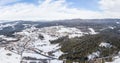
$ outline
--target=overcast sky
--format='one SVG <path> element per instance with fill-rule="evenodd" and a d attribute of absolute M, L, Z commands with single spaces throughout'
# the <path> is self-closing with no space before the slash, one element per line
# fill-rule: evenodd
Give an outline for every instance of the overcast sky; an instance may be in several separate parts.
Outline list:
<path fill-rule="evenodd" d="M 79 18 L 82 19 L 95 19 L 99 18 L 97 19 L 106 18 L 120 18 L 120 0 L 0 0 L 0 20 L 56 20 L 73 19 Z"/>

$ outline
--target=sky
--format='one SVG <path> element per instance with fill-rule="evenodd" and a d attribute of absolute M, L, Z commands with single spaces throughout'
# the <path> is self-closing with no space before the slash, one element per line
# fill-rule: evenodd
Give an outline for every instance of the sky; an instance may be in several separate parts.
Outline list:
<path fill-rule="evenodd" d="M 72 19 L 95 19 L 112 18 L 120 18 L 120 0 L 0 0 L 0 20 L 51 20 L 49 21 L 53 20 L 57 20 Z"/>

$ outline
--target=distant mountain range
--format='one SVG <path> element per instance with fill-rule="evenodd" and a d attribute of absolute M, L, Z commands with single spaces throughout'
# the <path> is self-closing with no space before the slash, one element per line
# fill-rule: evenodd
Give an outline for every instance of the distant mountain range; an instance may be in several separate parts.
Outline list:
<path fill-rule="evenodd" d="M 2 35 L 2 34 L 10 36 L 12 33 L 17 32 L 23 30 L 27 28 L 29 28 L 33 26 L 37 27 L 38 28 L 46 27 L 51 26 L 56 26 L 60 25 L 72 27 L 79 27 L 77 28 L 85 27 L 92 27 L 92 28 L 96 26 L 97 27 L 101 27 L 99 28 L 109 26 L 114 26 L 115 25 L 116 27 L 116 24 L 120 24 L 120 19 L 73 19 L 71 20 L 64 20 L 50 21 L 51 22 L 47 21 L 43 22 L 45 21 L 38 22 L 40 21 L 26 21 L 20 20 L 18 21 L 4 22 L 0 24 L 0 35 Z"/>

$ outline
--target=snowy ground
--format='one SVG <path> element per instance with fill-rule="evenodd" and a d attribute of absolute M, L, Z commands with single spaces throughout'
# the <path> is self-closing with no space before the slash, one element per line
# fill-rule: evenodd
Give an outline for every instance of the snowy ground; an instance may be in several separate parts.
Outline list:
<path fill-rule="evenodd" d="M 68 36 L 70 38 L 79 37 L 84 35 L 84 32 L 80 32 L 82 31 L 76 28 L 67 27 L 61 26 L 53 26 L 51 27 L 47 27 L 39 29 L 39 28 L 32 27 L 28 29 L 22 30 L 24 31 L 14 33 L 14 35 L 15 35 L 20 37 L 14 38 L 7 37 L 3 36 L 0 36 L 1 38 L 6 40 L 8 41 L 19 39 L 18 41 L 10 43 L 11 44 L 7 44 L 6 49 L 8 50 L 6 50 L 2 47 L 1 46 L 0 53 L 1 51 L 0 56 L 1 56 L 0 59 L 0 63 L 2 60 L 2 63 L 14 63 L 14 62 L 10 60 L 13 60 L 17 62 L 15 63 L 19 63 L 22 58 L 25 57 L 30 57 L 40 59 L 46 59 L 57 58 L 55 59 L 50 61 L 50 63 L 60 63 L 64 62 L 62 60 L 58 60 L 59 56 L 62 56 L 60 55 L 65 54 L 58 49 L 60 48 L 59 44 L 52 44 L 51 45 L 50 40 L 54 40 L 64 36 Z M 97 33 L 93 30 L 95 29 L 90 28 L 89 29 L 91 32 L 91 34 L 95 34 Z M 40 35 L 43 36 L 43 39 L 42 39 L 39 37 Z M 9 56 L 8 54 L 9 52 Z M 11 52 L 12 51 L 14 52 Z M 51 53 L 53 54 L 50 54 Z"/>
<path fill-rule="evenodd" d="M 21 56 L 12 52 L 8 50 L 5 50 L 5 48 L 0 48 L 0 63 L 20 63 L 21 57 Z"/>
<path fill-rule="evenodd" d="M 113 58 L 115 59 L 111 62 L 104 62 L 107 63 L 120 63 L 120 56 L 117 56 Z"/>

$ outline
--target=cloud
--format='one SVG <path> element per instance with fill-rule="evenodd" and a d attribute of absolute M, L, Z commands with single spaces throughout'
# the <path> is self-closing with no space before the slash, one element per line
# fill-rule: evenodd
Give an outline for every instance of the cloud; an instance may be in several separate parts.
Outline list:
<path fill-rule="evenodd" d="M 103 14 L 110 18 L 120 18 L 119 14 L 120 16 L 120 0 L 102 0 L 100 1 L 99 2 L 101 10 L 105 13 Z"/>
<path fill-rule="evenodd" d="M 79 18 L 86 19 L 102 18 L 113 17 L 118 17 L 117 15 L 119 14 L 115 12 L 114 14 L 113 10 L 110 9 L 112 5 L 112 3 L 110 7 L 109 6 L 107 2 L 108 1 L 103 0 L 99 1 L 100 5 L 100 7 L 102 11 L 96 11 L 86 10 L 75 8 L 70 8 L 69 5 L 69 3 L 65 1 L 67 0 L 45 0 L 41 2 L 41 0 L 38 0 L 39 3 L 40 1 L 39 5 L 36 5 L 28 3 L 17 3 L 13 5 L 9 6 L 1 6 L 0 9 L 1 9 L 0 12 L 0 20 L 56 20 L 71 19 Z M 108 0 L 111 1 L 113 0 Z M 115 7 L 114 9 L 116 9 Z"/>
<path fill-rule="evenodd" d="M 104 11 L 108 11 L 119 12 L 120 10 L 120 0 L 102 0 L 99 2 L 101 5 L 101 9 L 106 10 Z"/>

